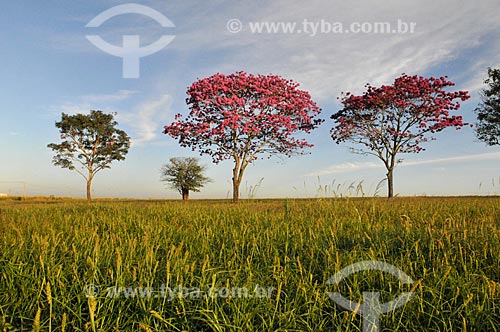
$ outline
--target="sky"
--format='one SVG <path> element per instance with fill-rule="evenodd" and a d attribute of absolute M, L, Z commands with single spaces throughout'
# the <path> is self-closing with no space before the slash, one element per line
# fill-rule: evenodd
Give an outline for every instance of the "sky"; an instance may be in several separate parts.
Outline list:
<path fill-rule="evenodd" d="M 115 112 L 119 127 L 132 137 L 132 145 L 125 161 L 117 162 L 96 176 L 92 190 L 94 197 L 161 198 L 179 198 L 179 194 L 160 181 L 160 167 L 172 157 L 200 156 L 197 152 L 179 146 L 175 140 L 162 133 L 163 126 L 170 124 L 177 113 L 187 115 L 186 88 L 196 80 L 219 72 L 227 74 L 241 70 L 256 74 L 276 74 L 300 83 L 322 109 L 323 124 L 306 138 L 314 145 L 307 155 L 289 158 L 277 156 L 256 160 L 246 171 L 241 188 L 241 197 L 317 197 L 327 195 L 360 195 L 359 183 L 365 195 L 386 195 L 384 166 L 374 157 L 349 153 L 349 144 L 336 145 L 328 134 L 333 124 L 330 116 L 341 108 L 337 99 L 344 90 L 362 94 L 366 82 L 375 85 L 390 84 L 403 73 L 427 76 L 446 76 L 456 84 L 455 90 L 468 90 L 471 95 L 458 112 L 468 122 L 473 123 L 488 67 L 500 68 L 500 3 L 496 0 L 469 1 L 449 0 L 399 1 L 276 0 L 272 1 L 177 1 L 155 0 L 134 2 L 160 14 L 169 20 L 169 26 L 140 13 L 125 13 L 110 18 L 98 26 L 86 27 L 90 21 L 104 11 L 131 2 L 114 0 L 69 1 L 65 0 L 21 0 L 3 2 L 0 14 L 0 57 L 2 65 L 0 80 L 0 193 L 38 195 L 85 197 L 85 182 L 79 174 L 52 165 L 52 152 L 46 144 L 59 141 L 59 133 L 54 125 L 63 112 L 68 114 L 85 113 L 92 109 Z M 459 130 L 449 129 L 437 134 L 436 140 L 425 144 L 426 151 L 419 154 L 400 155 L 403 161 L 395 170 L 395 192 L 402 196 L 425 195 L 483 195 L 500 194 L 500 147 L 489 147 L 475 138 L 473 127 Z M 88 35 L 98 35 L 107 43 L 122 47 L 124 35 L 139 35 L 141 47 L 146 47 L 166 35 L 176 37 L 158 52 L 139 59 L 138 78 L 124 78 L 122 57 L 110 55 L 87 40 Z M 200 163 L 207 166 L 206 174 L 213 180 L 191 198 L 231 198 L 231 160 L 214 165 L 209 156 L 201 156 Z M 376 22 L 389 22 L 391 33 L 373 33 Z M 273 24 L 284 29 L 258 31 L 259 24 Z M 411 24 L 414 30 L 403 33 Z"/>

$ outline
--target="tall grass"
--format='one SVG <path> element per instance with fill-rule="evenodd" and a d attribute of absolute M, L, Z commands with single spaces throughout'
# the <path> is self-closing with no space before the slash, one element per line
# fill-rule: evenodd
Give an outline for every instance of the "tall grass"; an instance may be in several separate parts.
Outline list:
<path fill-rule="evenodd" d="M 289 200 L 250 200 L 236 206 L 222 201 L 191 201 L 186 204 L 171 201 L 101 202 L 88 206 L 82 202 L 59 202 L 55 201 L 0 203 L 0 331 L 38 330 L 43 331 L 167 331 L 362 331 L 362 318 L 337 306 L 325 292 L 339 292 L 355 301 L 361 301 L 363 291 L 379 291 L 383 303 L 411 289 L 390 275 L 371 271 L 350 276 L 338 286 L 327 286 L 326 281 L 343 267 L 364 260 L 381 260 L 397 266 L 417 282 L 413 285 L 414 298 L 401 308 L 379 317 L 384 331 L 499 331 L 500 320 L 500 198 L 400 198 L 390 201 L 378 198 Z M 168 286 L 198 289 L 245 287 L 252 290 L 258 285 L 272 290 L 270 298 L 206 297 L 176 296 L 172 299 L 158 295 L 161 284 Z M 103 291 L 108 287 L 152 287 L 155 291 L 152 296 L 111 298 Z M 98 286 L 101 293 L 88 296 L 89 284 Z"/>

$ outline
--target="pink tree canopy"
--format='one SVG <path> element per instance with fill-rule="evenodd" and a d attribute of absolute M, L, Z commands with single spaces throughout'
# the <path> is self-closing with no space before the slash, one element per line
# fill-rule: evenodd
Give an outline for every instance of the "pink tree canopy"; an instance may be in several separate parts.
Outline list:
<path fill-rule="evenodd" d="M 454 127 L 458 129 L 465 125 L 461 116 L 450 115 L 450 111 L 457 111 L 461 105 L 457 100 L 465 101 L 470 98 L 467 91 L 448 92 L 443 89 L 455 85 L 445 77 L 435 78 L 425 78 L 421 76 L 409 76 L 404 74 L 394 80 L 394 85 L 384 85 L 380 87 L 376 87 L 366 84 L 367 90 L 361 95 L 354 95 L 350 93 L 343 94 L 341 100 L 343 109 L 332 115 L 335 125 L 331 131 L 331 136 L 336 143 L 348 141 L 361 145 L 361 147 L 351 149 L 355 152 L 374 155 L 383 161 L 387 171 L 389 198 L 393 195 L 392 173 L 397 161 L 397 153 L 417 153 L 425 149 L 420 144 L 436 138 L 432 135 L 449 127 Z"/>
<path fill-rule="evenodd" d="M 215 163 L 228 159 L 233 159 L 235 166 L 233 170 L 233 199 L 237 202 L 239 188 L 245 167 L 264 153 L 269 155 L 278 154 L 289 156 L 304 153 L 304 149 L 313 146 L 303 138 L 295 137 L 295 133 L 309 133 L 319 125 L 323 120 L 315 118 L 321 111 L 308 92 L 298 89 L 299 84 L 275 75 L 254 75 L 243 72 L 228 75 L 220 74 L 197 80 L 188 88 L 186 101 L 190 111 L 186 119 L 182 119 L 182 115 L 178 114 L 172 124 L 164 127 L 164 133 L 179 140 L 181 146 L 197 150 L 202 154 L 210 155 Z"/>

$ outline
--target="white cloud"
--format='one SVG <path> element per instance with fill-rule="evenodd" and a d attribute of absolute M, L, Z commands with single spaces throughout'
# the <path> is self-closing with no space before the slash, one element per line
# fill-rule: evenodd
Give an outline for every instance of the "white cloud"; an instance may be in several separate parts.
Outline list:
<path fill-rule="evenodd" d="M 465 2 L 454 0 L 421 0 L 417 2 L 394 0 L 378 1 L 360 0 L 355 2 L 324 0 L 312 0 L 305 4 L 298 0 L 277 0 L 270 2 L 226 2 L 221 0 L 206 2 L 166 2 L 162 0 L 144 0 L 143 4 L 158 10 L 174 22 L 176 29 L 168 32 L 176 35 L 175 39 L 165 50 L 166 54 L 172 52 L 183 55 L 184 65 L 192 65 L 191 61 L 202 58 L 208 60 L 195 67 L 195 78 L 216 72 L 228 72 L 242 69 L 258 73 L 276 73 L 297 81 L 316 98 L 322 100 L 334 100 L 343 91 L 361 92 L 365 83 L 378 84 L 389 83 L 402 72 L 422 74 L 431 68 L 444 75 L 449 74 L 450 69 L 444 66 L 448 61 L 459 58 L 464 50 L 474 48 L 478 50 L 459 76 L 471 90 L 478 90 L 484 77 L 484 68 L 477 68 L 500 63 L 500 40 L 496 38 L 500 25 L 497 14 L 500 9 L 498 0 L 483 0 L 479 2 Z M 321 33 L 313 37 L 306 34 L 251 34 L 248 22 L 294 22 L 300 26 L 304 19 L 313 22 L 340 22 L 346 27 L 355 22 L 390 22 L 397 25 L 398 20 L 416 23 L 416 32 L 412 34 L 343 34 Z M 154 41 L 166 30 L 153 21 L 140 15 L 130 15 L 131 20 L 111 22 L 98 31 L 107 42 L 119 45 L 123 34 L 139 34 L 144 45 Z M 83 37 L 90 32 L 83 27 L 85 22 L 99 13 L 87 12 L 81 20 L 82 28 L 79 35 L 62 35 L 52 32 L 55 39 L 62 38 L 65 42 L 58 41 L 54 43 L 68 51 L 81 50 L 100 52 Z M 244 26 L 243 31 L 234 35 L 226 30 L 226 22 L 233 18 L 240 19 Z M 121 1 L 108 1 L 110 7 Z M 177 59 L 177 65 L 181 66 L 182 59 Z"/>
<path fill-rule="evenodd" d="M 101 94 L 85 95 L 80 98 L 83 101 L 91 103 L 109 103 L 123 101 L 129 98 L 137 93 L 137 91 L 129 90 L 120 90 L 115 93 L 111 94 Z"/>
<path fill-rule="evenodd" d="M 490 152 L 492 153 L 487 153 L 467 155 L 443 158 L 439 158 L 427 160 L 420 160 L 403 162 L 398 166 L 413 166 L 429 164 L 446 163 L 458 163 L 465 162 L 480 161 L 496 159 L 500 159 L 500 152 Z"/>
<path fill-rule="evenodd" d="M 92 110 L 101 110 L 104 112 L 111 113 L 116 111 L 112 108 L 107 106 L 105 107 L 100 107 L 96 104 L 85 102 L 75 102 L 77 103 L 69 102 L 65 102 L 60 105 L 55 106 L 51 107 L 51 112 L 55 115 L 60 115 L 61 112 L 66 114 L 73 115 L 79 113 L 84 114 L 88 114 Z"/>
<path fill-rule="evenodd" d="M 313 177 L 331 174 L 340 173 L 351 172 L 365 169 L 378 168 L 383 168 L 382 163 L 368 162 L 345 162 L 347 163 L 336 164 L 318 171 L 306 174 L 305 176 L 308 177 L 313 176 Z"/>
<path fill-rule="evenodd" d="M 486 54 L 480 48 L 485 45 L 490 49 L 500 49 L 500 42 L 497 38 L 485 39 L 488 34 L 494 34 L 500 27 L 497 13 L 499 8 L 498 0 L 486 0 L 479 2 L 459 2 L 452 0 L 437 1 L 427 0 L 416 2 L 393 0 L 374 3 L 370 1 L 347 2 L 324 0 L 313 0 L 304 5 L 302 1 L 278 0 L 257 5 L 253 2 L 236 2 L 227 6 L 213 6 L 218 12 L 211 11 L 191 10 L 192 16 L 184 17 L 186 21 L 177 23 L 183 27 L 175 41 L 169 48 L 197 52 L 224 51 L 224 57 L 210 62 L 209 72 L 243 70 L 262 73 L 276 73 L 296 80 L 316 98 L 323 100 L 333 100 L 343 91 L 361 92 L 365 83 L 377 84 L 391 83 L 394 78 L 404 72 L 411 74 L 422 74 L 431 68 L 444 75 L 449 74 L 449 68 L 437 67 L 451 60 L 458 59 L 462 51 L 477 47 L 479 54 L 471 61 L 481 63 L 485 58 L 498 63 L 500 59 L 498 51 Z M 299 26 L 305 18 L 309 21 L 341 22 L 346 26 L 354 22 L 390 22 L 396 25 L 398 20 L 416 23 L 416 34 L 318 34 L 313 37 L 303 34 L 251 34 L 248 22 L 296 22 Z M 238 18 L 243 22 L 244 30 L 237 34 L 227 33 L 225 23 L 232 18 Z M 469 66 L 463 68 L 464 77 L 476 77 L 476 68 Z M 192 3 L 186 2 L 184 6 L 193 7 Z"/>
<path fill-rule="evenodd" d="M 101 110 L 108 113 L 116 112 L 116 104 L 127 100 L 139 92 L 135 91 L 129 90 L 118 90 L 118 92 L 106 94 L 95 94 L 83 95 L 75 99 L 75 101 L 67 101 L 55 106 L 50 107 L 50 112 L 58 115 L 62 112 L 68 114 L 87 113 L 91 110 Z"/>
<path fill-rule="evenodd" d="M 500 152 L 492 152 L 490 153 L 474 154 L 442 158 L 438 158 L 425 160 L 416 160 L 404 161 L 396 166 L 398 167 L 403 167 L 445 163 L 448 164 L 489 160 L 500 159 Z M 304 175 L 307 177 L 349 172 L 375 168 L 384 168 L 382 162 L 353 162 L 355 163 L 348 162 L 344 163 L 338 164 Z"/>
<path fill-rule="evenodd" d="M 80 113 L 87 114 L 91 110 L 96 109 L 101 110 L 107 113 L 117 113 L 116 118 L 119 123 L 126 126 L 131 129 L 127 131 L 131 137 L 132 143 L 137 146 L 152 142 L 156 139 L 161 131 L 162 122 L 165 118 L 165 114 L 169 112 L 172 104 L 173 98 L 167 94 L 152 97 L 132 106 L 124 106 L 120 103 L 125 101 L 129 102 L 131 97 L 137 95 L 138 91 L 124 90 L 120 90 L 115 93 L 109 94 L 102 94 L 84 95 L 77 98 L 77 102 L 65 102 L 59 105 L 51 107 L 52 112 L 59 114 L 63 112 L 67 114 L 75 114 Z"/>
<path fill-rule="evenodd" d="M 125 113 L 123 112 L 118 115 L 118 119 L 129 126 L 133 130 L 132 143 L 135 145 L 143 145 L 156 139 L 161 132 L 162 121 L 164 118 L 165 113 L 169 112 L 172 104 L 172 96 L 165 94 L 158 97 L 146 101 L 134 107 L 133 111 Z"/>
<path fill-rule="evenodd" d="M 466 75 L 468 75 L 467 78 L 464 78 L 464 82 L 460 88 L 464 90 L 469 91 L 472 96 L 478 96 L 478 93 L 487 87 L 484 82 L 488 77 L 487 72 L 487 67 L 494 68 L 500 68 L 500 59 L 495 59 L 496 55 L 500 53 L 500 44 L 499 44 L 488 52 L 489 56 L 477 62 L 467 71 Z"/>

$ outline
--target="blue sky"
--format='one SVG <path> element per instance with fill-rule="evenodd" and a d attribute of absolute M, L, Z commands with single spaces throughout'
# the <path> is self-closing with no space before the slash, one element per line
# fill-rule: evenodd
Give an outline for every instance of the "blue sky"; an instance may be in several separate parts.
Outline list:
<path fill-rule="evenodd" d="M 373 194 L 385 171 L 379 160 L 350 153 L 347 145 L 335 145 L 328 134 L 332 124 L 328 117 L 339 109 L 337 98 L 342 91 L 362 92 L 365 82 L 375 85 L 389 84 L 402 73 L 430 76 L 446 75 L 457 84 L 456 88 L 469 90 L 472 98 L 463 104 L 460 112 L 468 122 L 474 122 L 473 110 L 477 105 L 487 67 L 500 67 L 500 3 L 496 0 L 485 0 L 478 2 L 452 0 L 438 1 L 307 1 L 284 0 L 270 1 L 135 1 L 160 12 L 175 24 L 175 28 L 163 28 L 155 21 L 142 15 L 130 14 L 114 17 L 98 28 L 85 28 L 86 24 L 102 11 L 129 1 L 106 0 L 75 1 L 51 0 L 47 1 L 22 0 L 4 2 L 0 14 L 0 57 L 3 64 L 0 77 L 0 150 L 3 157 L 0 167 L 0 193 L 21 194 L 25 182 L 28 195 L 55 195 L 83 197 L 85 192 L 83 179 L 76 173 L 51 165 L 52 153 L 45 145 L 58 141 L 59 136 L 54 124 L 62 113 L 85 112 L 93 108 L 117 113 L 120 127 L 128 132 L 134 142 L 127 159 L 98 174 L 94 181 L 93 192 L 95 197 L 177 198 L 178 194 L 159 181 L 161 165 L 173 156 L 198 156 L 161 133 L 163 126 L 170 123 L 176 113 L 186 114 L 185 90 L 195 80 L 218 72 L 229 73 L 241 70 L 254 73 L 277 74 L 301 83 L 323 110 L 324 124 L 308 138 L 316 146 L 310 150 L 311 154 L 290 159 L 278 157 L 260 159 L 247 169 L 241 189 L 243 198 L 263 178 L 256 192 L 256 197 L 314 197 L 320 195 L 318 185 L 329 186 L 327 192 L 349 194 L 349 184 L 362 181 L 365 194 Z M 470 127 L 460 131 L 450 130 L 438 134 L 437 140 L 426 144 L 426 151 L 416 155 L 402 155 L 404 162 L 395 171 L 395 192 L 401 195 L 455 195 L 500 193 L 500 149 L 477 141 Z M 413 34 L 319 33 L 314 36 L 303 33 L 252 33 L 250 24 L 256 22 L 341 22 L 346 27 L 355 22 L 390 22 L 395 25 L 398 20 L 417 23 Z M 85 39 L 88 34 L 97 34 L 111 44 L 120 45 L 123 35 L 141 35 L 141 45 L 150 44 L 166 33 L 176 37 L 167 47 L 157 53 L 141 59 L 139 79 L 123 79 L 122 74 L 122 59 L 104 53 Z M 213 165 L 209 157 L 202 157 L 201 162 L 207 165 L 207 175 L 215 180 L 192 198 L 230 198 L 231 161 Z M 243 29 L 238 33 L 228 32 L 226 25 L 229 19 L 239 19 Z"/>

